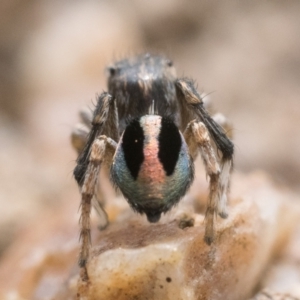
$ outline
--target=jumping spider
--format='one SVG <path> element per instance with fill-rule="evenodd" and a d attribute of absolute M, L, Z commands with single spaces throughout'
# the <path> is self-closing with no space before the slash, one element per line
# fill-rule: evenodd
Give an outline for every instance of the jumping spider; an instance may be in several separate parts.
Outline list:
<path fill-rule="evenodd" d="M 81 243 L 79 266 L 85 269 L 89 255 L 90 239 L 90 215 L 92 199 L 94 207 L 107 223 L 107 216 L 102 206 L 103 202 L 95 191 L 102 163 L 110 164 L 110 176 L 113 182 L 120 190 L 134 211 L 146 215 L 149 222 L 157 222 L 163 213 L 167 212 L 183 197 L 193 181 L 194 173 L 193 162 L 200 152 L 207 174 L 210 178 L 208 204 L 205 217 L 205 241 L 209 244 L 214 240 L 214 218 L 217 213 L 224 219 L 227 215 L 226 209 L 227 193 L 232 163 L 234 147 L 221 126 L 209 115 L 204 106 L 202 98 L 197 91 L 194 82 L 186 78 L 176 78 L 175 70 L 171 61 L 164 57 L 146 54 L 117 62 L 109 68 L 108 93 L 104 92 L 98 97 L 96 106 L 92 116 L 85 112 L 81 113 L 83 124 L 72 132 L 72 143 L 79 154 L 74 174 L 81 191 L 81 206 L 80 231 Z"/>

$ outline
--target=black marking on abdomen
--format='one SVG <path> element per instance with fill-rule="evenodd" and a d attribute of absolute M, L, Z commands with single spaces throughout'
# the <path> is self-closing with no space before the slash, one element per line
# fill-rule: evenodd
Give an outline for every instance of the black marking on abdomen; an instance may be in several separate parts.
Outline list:
<path fill-rule="evenodd" d="M 140 168 L 144 160 L 143 148 L 144 140 L 145 139 L 143 130 L 140 124 L 138 119 L 133 119 L 127 126 L 124 132 L 122 140 L 122 146 L 124 154 L 125 161 L 128 168 L 132 176 L 136 181 Z"/>
<path fill-rule="evenodd" d="M 173 174 L 175 167 L 177 163 L 182 143 L 181 138 L 179 131 L 177 127 L 171 119 L 167 117 L 163 117 L 161 123 L 161 128 L 160 133 L 158 138 L 159 142 L 159 151 L 158 155 L 159 159 L 162 164 L 167 176 L 169 176 Z"/>

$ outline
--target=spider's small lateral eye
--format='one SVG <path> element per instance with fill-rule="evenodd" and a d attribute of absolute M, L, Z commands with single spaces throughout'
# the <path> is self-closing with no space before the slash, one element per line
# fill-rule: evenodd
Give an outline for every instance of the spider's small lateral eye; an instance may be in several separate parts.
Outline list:
<path fill-rule="evenodd" d="M 167 66 L 172 67 L 173 66 L 173 62 L 170 60 L 167 61 Z"/>
<path fill-rule="evenodd" d="M 108 68 L 108 69 L 110 76 L 114 76 L 116 74 L 117 70 L 117 68 L 113 66 L 109 67 Z"/>

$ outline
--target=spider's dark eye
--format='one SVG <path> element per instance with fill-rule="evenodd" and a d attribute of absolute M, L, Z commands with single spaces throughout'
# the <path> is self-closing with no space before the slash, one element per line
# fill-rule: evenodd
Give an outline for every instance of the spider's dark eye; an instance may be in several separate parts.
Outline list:
<path fill-rule="evenodd" d="M 135 119 L 128 124 L 123 135 L 122 144 L 123 151 L 126 164 L 133 178 L 136 180 L 141 166 L 144 160 L 143 148 L 144 142 L 145 136 L 144 138 L 144 133 L 139 121 Z"/>
<path fill-rule="evenodd" d="M 171 67 L 173 66 L 173 62 L 170 60 L 168 60 L 167 63 L 168 66 Z"/>
<path fill-rule="evenodd" d="M 179 131 L 177 127 L 172 120 L 167 118 L 163 117 L 161 123 L 161 128 L 158 140 L 159 140 L 159 151 L 158 155 L 159 159 L 162 164 L 167 176 L 169 176 L 173 174 L 179 155 L 182 143 Z"/>
<path fill-rule="evenodd" d="M 110 76 L 114 76 L 116 74 L 117 70 L 117 68 L 113 66 L 109 67 L 108 69 Z"/>

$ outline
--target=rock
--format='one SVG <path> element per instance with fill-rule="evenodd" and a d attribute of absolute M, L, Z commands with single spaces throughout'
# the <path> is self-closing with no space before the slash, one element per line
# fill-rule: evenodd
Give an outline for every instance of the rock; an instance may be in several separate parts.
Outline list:
<path fill-rule="evenodd" d="M 296 298 L 289 294 L 275 293 L 277 292 L 265 290 L 261 292 L 251 300 L 297 300 L 300 298 Z"/>
<path fill-rule="evenodd" d="M 74 202 L 72 196 L 64 207 L 44 215 L 27 229 L 7 252 L 0 265 L 0 299 L 107 299 L 174 299 L 248 299 L 253 295 L 265 271 L 275 255 L 278 255 L 287 243 L 299 216 L 299 206 L 294 203 L 292 194 L 273 185 L 264 173 L 256 172 L 249 175 L 236 174 L 233 179 L 229 211 L 229 217 L 225 220 L 216 218 L 217 239 L 210 247 L 203 242 L 204 229 L 203 222 L 204 218 L 201 209 L 206 196 L 202 188 L 205 184 L 202 177 L 198 176 L 190 194 L 173 210 L 162 218 L 158 224 L 149 224 L 144 217 L 134 214 L 123 199 L 107 202 L 107 210 L 112 222 L 107 229 L 101 232 L 96 230 L 96 222 L 92 224 L 93 245 L 88 265 L 89 283 L 84 283 L 79 280 L 79 270 L 77 266 L 78 244 L 78 233 L 77 218 L 74 212 Z M 198 196 L 194 211 L 191 200 L 195 197 L 198 188 Z"/>
<path fill-rule="evenodd" d="M 176 220 L 161 224 L 144 224 L 135 220 L 117 224 L 106 231 L 99 234 L 98 242 L 94 247 L 87 267 L 90 280 L 87 284 L 80 282 L 79 291 L 82 299 L 204 299 L 246 299 L 250 297 L 260 277 L 273 255 L 278 252 L 280 245 L 284 245 L 295 220 L 295 215 L 291 214 L 288 203 L 283 194 L 275 190 L 261 173 L 255 173 L 248 177 L 238 177 L 234 184 L 239 186 L 239 197 L 234 190 L 230 208 L 230 214 L 227 220 L 217 219 L 217 226 L 218 238 L 210 247 L 203 242 L 203 215 L 192 214 L 191 218 L 195 219 L 194 226 L 180 229 Z"/>
<path fill-rule="evenodd" d="M 265 273 L 260 283 L 260 287 L 264 290 L 258 294 L 254 299 L 265 299 L 262 297 L 270 297 L 267 299 L 300 299 L 300 268 L 299 270 L 300 254 L 299 250 L 300 242 L 300 226 L 298 225 L 294 233 L 283 251 L 276 258 L 272 264 Z"/>

